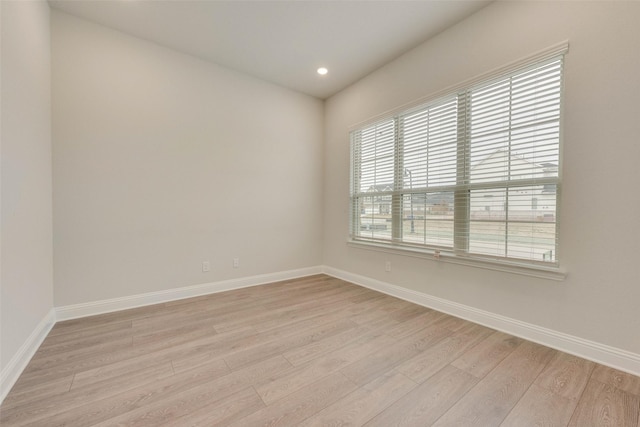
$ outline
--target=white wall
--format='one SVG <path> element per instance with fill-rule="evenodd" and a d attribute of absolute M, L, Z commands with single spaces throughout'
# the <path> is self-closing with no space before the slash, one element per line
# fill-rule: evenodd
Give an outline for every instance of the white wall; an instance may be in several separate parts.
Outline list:
<path fill-rule="evenodd" d="M 430 40 L 328 100 L 325 109 L 325 187 L 324 262 L 328 266 L 560 332 L 640 354 L 640 201 L 639 134 L 640 56 L 637 49 L 640 36 L 640 2 L 496 2 L 452 28 Z M 390 110 L 515 61 L 566 40 L 570 41 L 570 51 L 566 58 L 563 189 L 560 211 L 560 263 L 569 276 L 560 282 L 348 247 L 349 146 L 348 127 Z M 385 259 L 392 262 L 392 272 L 385 273 Z"/>
<path fill-rule="evenodd" d="M 46 2 L 17 2 L 1 1 L 1 56 L 2 64 L 1 87 L 1 250 L 0 323 L 0 371 L 5 379 L 13 374 L 11 367 L 33 333 L 53 309 L 52 258 L 52 211 L 50 81 L 50 53 L 49 8 Z"/>
<path fill-rule="evenodd" d="M 322 261 L 322 174 L 323 102 L 71 16 L 54 10 L 52 14 L 52 37 L 55 307 L 146 293 L 191 285 L 320 265 Z M 203 274 L 201 262 L 211 261 L 211 271 Z M 240 269 L 232 268 L 232 258 L 240 257 Z"/>

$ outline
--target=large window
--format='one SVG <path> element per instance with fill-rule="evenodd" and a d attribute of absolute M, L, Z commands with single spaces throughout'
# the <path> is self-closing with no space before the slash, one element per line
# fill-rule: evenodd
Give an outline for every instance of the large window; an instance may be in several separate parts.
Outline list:
<path fill-rule="evenodd" d="M 558 265 L 557 210 L 560 185 L 560 132 L 563 56 L 559 55 L 460 89 L 451 94 L 351 132 L 352 162 L 351 187 L 351 240 L 432 251 L 453 256 L 552 266 Z"/>

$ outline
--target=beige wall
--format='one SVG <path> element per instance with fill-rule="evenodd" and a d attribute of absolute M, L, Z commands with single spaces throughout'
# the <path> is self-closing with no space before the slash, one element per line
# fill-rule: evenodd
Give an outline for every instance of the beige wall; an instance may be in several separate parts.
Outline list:
<path fill-rule="evenodd" d="M 5 369 L 53 307 L 52 270 L 52 219 L 50 79 L 50 55 L 49 8 L 46 2 L 17 2 L 1 1 L 1 59 L 2 63 L 1 84 L 1 244 L 0 327 L 0 372 L 6 373 Z"/>
<path fill-rule="evenodd" d="M 317 99 L 293 92 L 54 10 L 52 14 L 52 37 L 55 307 L 146 293 L 184 286 L 320 265 L 322 261 L 322 169 L 323 103 Z M 201 265 L 203 260 L 211 261 L 211 271 L 203 274 Z M 240 268 L 233 269 L 232 260 L 240 257 Z"/>
<path fill-rule="evenodd" d="M 640 57 L 638 53 L 640 2 L 496 2 L 464 21 L 411 51 L 328 100 L 325 109 L 325 186 L 324 261 L 326 265 L 490 312 L 640 354 L 640 261 L 640 192 L 638 96 L 640 92 Z M 571 44 L 566 60 L 563 189 L 560 211 L 560 262 L 569 275 L 563 283 L 410 257 L 370 251 L 348 246 L 349 127 L 373 117 L 535 53 L 565 40 Z M 385 272 L 385 260 L 392 261 L 392 273 Z"/>

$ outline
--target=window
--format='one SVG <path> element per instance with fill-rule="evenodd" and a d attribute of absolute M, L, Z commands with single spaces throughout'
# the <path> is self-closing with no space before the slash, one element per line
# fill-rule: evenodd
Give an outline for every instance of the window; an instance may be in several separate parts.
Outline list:
<path fill-rule="evenodd" d="M 450 256 L 557 267 L 557 210 L 560 185 L 560 129 L 563 55 L 556 52 L 554 56 L 460 89 L 446 96 L 352 131 L 351 215 L 350 236 L 353 241 L 410 249 L 439 251 Z"/>

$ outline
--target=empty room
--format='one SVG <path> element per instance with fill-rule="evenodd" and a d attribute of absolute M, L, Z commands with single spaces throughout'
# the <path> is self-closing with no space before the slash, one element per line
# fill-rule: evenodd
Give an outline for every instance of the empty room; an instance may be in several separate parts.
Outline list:
<path fill-rule="evenodd" d="M 0 0 L 1 70 L 0 426 L 486 426 L 640 426 L 640 247 L 640 1 L 410 1 Z"/>

